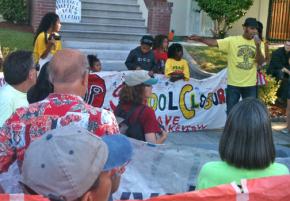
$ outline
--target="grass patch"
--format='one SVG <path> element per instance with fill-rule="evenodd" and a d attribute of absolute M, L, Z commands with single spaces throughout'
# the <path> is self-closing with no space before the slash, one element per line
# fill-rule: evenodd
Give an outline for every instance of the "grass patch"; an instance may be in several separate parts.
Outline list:
<path fill-rule="evenodd" d="M 16 50 L 14 49 L 21 50 L 33 50 L 33 34 L 31 33 L 16 31 L 8 29 L 2 28 L 0 30 L 0 37 L 1 39 L 0 44 L 2 48 L 7 48 L 11 50 Z"/>
<path fill-rule="evenodd" d="M 218 50 L 219 49 L 215 47 L 199 46 L 187 46 L 184 48 L 186 48 L 188 52 L 194 59 L 201 68 L 203 70 L 208 71 L 206 72 L 216 73 L 220 71 L 225 68 L 226 68 L 227 64 L 227 57 L 225 52 Z"/>

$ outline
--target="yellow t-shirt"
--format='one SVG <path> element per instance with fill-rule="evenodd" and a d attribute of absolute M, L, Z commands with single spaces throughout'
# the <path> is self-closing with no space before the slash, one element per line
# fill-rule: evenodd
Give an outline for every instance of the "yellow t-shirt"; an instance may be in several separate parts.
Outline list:
<path fill-rule="evenodd" d="M 35 42 L 34 47 L 34 56 L 35 62 L 38 62 L 41 56 L 44 52 L 46 49 L 45 37 L 45 33 L 43 32 L 39 34 Z M 62 45 L 61 40 L 56 40 L 55 47 L 49 52 L 54 55 L 56 52 L 62 49 Z M 49 35 L 48 33 L 47 38 L 49 38 L 50 34 Z"/>
<path fill-rule="evenodd" d="M 190 77 L 189 68 L 188 64 L 186 60 L 182 59 L 179 61 L 176 60 L 171 58 L 168 58 L 165 65 L 165 76 L 168 77 L 169 77 L 171 73 L 183 73 L 186 81 L 187 80 L 188 81 Z"/>
<path fill-rule="evenodd" d="M 255 60 L 256 54 L 256 48 L 254 40 L 248 40 L 241 36 L 232 36 L 221 40 L 217 40 L 219 49 L 227 53 L 228 67 L 228 84 L 234 86 L 242 87 L 255 86 L 257 79 L 257 64 Z M 261 46 L 261 50 L 264 55 L 264 46 L 262 42 Z"/>

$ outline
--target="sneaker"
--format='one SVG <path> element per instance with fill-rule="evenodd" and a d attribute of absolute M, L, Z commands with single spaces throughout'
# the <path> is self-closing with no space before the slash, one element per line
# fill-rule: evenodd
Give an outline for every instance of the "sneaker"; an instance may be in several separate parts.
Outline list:
<path fill-rule="evenodd" d="M 288 129 L 289 128 L 285 128 L 280 131 L 280 132 L 284 134 L 289 134 L 290 132 Z"/>

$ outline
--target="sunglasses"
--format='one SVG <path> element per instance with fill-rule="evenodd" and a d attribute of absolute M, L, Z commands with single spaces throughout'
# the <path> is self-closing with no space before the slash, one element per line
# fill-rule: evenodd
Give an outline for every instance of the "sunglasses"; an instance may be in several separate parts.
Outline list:
<path fill-rule="evenodd" d="M 36 69 L 34 70 L 38 71 L 40 70 L 40 65 L 38 63 L 34 64 L 34 65 L 32 69 Z"/>

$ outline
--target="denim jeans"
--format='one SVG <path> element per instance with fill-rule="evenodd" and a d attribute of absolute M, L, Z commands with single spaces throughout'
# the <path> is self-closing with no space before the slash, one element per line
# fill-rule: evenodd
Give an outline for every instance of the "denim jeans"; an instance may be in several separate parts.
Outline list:
<path fill-rule="evenodd" d="M 234 105 L 238 103 L 240 99 L 241 96 L 243 100 L 244 99 L 250 97 L 257 98 L 257 86 L 242 87 L 238 87 L 230 85 L 227 85 L 226 97 L 227 113 L 228 114 L 234 106 Z"/>

